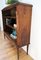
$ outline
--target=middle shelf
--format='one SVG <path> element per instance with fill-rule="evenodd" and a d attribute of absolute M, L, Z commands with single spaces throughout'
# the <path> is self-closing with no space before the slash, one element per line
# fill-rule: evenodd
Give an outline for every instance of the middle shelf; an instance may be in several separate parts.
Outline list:
<path fill-rule="evenodd" d="M 15 19 L 17 17 L 13 16 L 4 16 L 4 18 L 14 18 Z"/>
<path fill-rule="evenodd" d="M 8 24 L 5 25 L 12 29 L 14 29 L 14 27 L 10 25 L 6 25 Z"/>

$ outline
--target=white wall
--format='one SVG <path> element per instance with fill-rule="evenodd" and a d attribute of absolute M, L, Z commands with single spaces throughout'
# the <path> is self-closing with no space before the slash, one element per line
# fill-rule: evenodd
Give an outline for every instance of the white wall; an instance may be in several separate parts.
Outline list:
<path fill-rule="evenodd" d="M 19 0 L 22 2 L 29 3 L 33 5 L 32 16 L 32 23 L 31 27 L 32 25 L 31 32 L 31 40 L 30 38 L 31 43 L 29 47 L 29 53 L 34 59 L 35 60 L 41 60 L 41 0 Z M 5 0 L 1 0 L 0 1 L 1 1 L 0 4 L 0 8 L 2 9 L 5 5 Z M 2 19 L 0 14 L 0 17 L 2 21 Z M 1 29 L 2 27 L 2 23 L 1 25 Z M 3 22 L 1 21 L 1 23 Z M 3 30 L 4 29 L 2 29 L 2 30 Z M 24 48 L 25 50 L 25 47 Z"/>
<path fill-rule="evenodd" d="M 7 0 L 0 0 L 0 24 L 2 32 L 3 30 L 3 26 L 2 23 L 3 25 L 2 20 L 2 11 L 1 10 L 6 6 L 5 1 Z"/>

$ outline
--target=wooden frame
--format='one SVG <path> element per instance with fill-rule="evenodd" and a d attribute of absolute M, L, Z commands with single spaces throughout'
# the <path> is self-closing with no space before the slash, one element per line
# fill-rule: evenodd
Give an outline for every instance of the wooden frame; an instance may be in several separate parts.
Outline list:
<path fill-rule="evenodd" d="M 2 11 L 3 22 L 4 34 L 4 38 L 6 35 L 8 39 L 9 37 L 12 41 L 13 39 L 16 45 L 17 50 L 18 60 L 19 60 L 19 48 L 21 48 L 23 46 L 27 45 L 27 56 L 28 54 L 28 49 L 30 42 L 30 35 L 31 23 L 32 9 L 32 5 L 29 4 L 19 3 L 20 2 L 13 4 L 4 8 Z M 17 39 L 15 40 L 10 37 L 10 30 L 14 28 L 12 27 L 14 26 L 6 25 L 6 18 L 8 18 L 13 19 L 11 18 L 16 19 L 17 29 L 16 28 L 17 35 Z M 11 10 L 15 11 L 12 13 L 14 14 L 11 15 Z M 15 12 L 15 16 L 14 13 L 14 12 Z M 16 10 L 14 10 L 14 9 L 15 9 Z"/>

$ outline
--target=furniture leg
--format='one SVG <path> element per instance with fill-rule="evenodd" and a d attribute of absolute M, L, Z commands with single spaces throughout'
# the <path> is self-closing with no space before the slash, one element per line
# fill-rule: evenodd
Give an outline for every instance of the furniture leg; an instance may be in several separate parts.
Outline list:
<path fill-rule="evenodd" d="M 4 40 L 5 38 L 5 32 L 4 34 Z"/>
<path fill-rule="evenodd" d="M 29 43 L 27 46 L 27 54 L 28 56 L 28 51 Z"/>
<path fill-rule="evenodd" d="M 18 60 L 19 60 L 19 48 L 17 46 L 17 52 Z"/>

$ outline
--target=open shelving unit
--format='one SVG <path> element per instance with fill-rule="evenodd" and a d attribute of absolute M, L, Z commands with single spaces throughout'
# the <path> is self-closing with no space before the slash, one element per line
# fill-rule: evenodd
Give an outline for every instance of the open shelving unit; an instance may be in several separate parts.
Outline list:
<path fill-rule="evenodd" d="M 27 45 L 27 55 L 28 53 L 28 47 L 30 43 L 30 33 L 31 25 L 31 21 L 32 9 L 32 5 L 18 2 L 17 3 L 10 5 L 6 7 L 2 10 L 3 23 L 4 33 L 4 38 L 6 35 L 9 40 L 9 38 L 14 41 L 15 41 L 16 46 L 17 48 L 18 60 L 19 60 L 19 48 L 23 46 Z M 12 33 L 14 37 L 14 38 L 11 37 Z M 17 36 L 16 40 L 15 37 L 16 36 Z M 15 33 L 15 36 L 14 35 Z"/>

